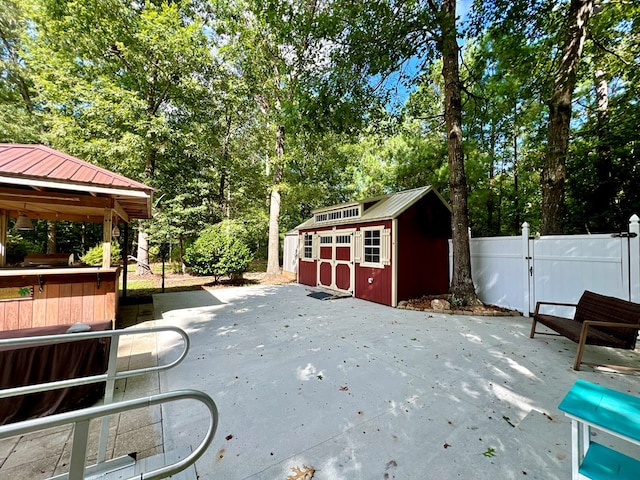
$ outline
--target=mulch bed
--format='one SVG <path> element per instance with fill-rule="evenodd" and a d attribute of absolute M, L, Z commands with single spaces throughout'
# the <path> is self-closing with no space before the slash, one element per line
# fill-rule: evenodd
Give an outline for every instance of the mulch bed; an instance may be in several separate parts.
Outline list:
<path fill-rule="evenodd" d="M 459 315 L 488 316 L 521 316 L 522 314 L 518 311 L 494 305 L 464 306 L 460 306 L 452 305 L 449 301 L 449 295 L 438 295 L 434 296 L 425 296 L 415 299 L 399 302 L 397 308 L 411 310 L 422 311 L 436 313 L 443 313 Z"/>

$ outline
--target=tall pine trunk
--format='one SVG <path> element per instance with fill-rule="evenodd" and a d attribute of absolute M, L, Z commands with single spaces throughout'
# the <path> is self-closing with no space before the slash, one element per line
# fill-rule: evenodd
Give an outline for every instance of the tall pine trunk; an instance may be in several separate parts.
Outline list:
<path fill-rule="evenodd" d="M 53 221 L 47 221 L 47 243 L 46 254 L 52 254 L 57 253 L 57 222 Z"/>
<path fill-rule="evenodd" d="M 279 248 L 280 241 L 279 236 L 280 193 L 279 190 L 282 179 L 282 166 L 284 154 L 285 128 L 283 125 L 278 125 L 276 132 L 276 158 L 273 173 L 273 185 L 270 197 L 270 218 L 269 223 L 268 246 L 267 275 L 280 275 Z"/>
<path fill-rule="evenodd" d="M 141 221 L 138 224 L 138 242 L 137 249 L 136 274 L 141 275 L 153 273 L 150 267 L 149 250 L 149 238 L 148 233 L 145 229 L 145 222 Z M 155 145 L 155 138 L 152 138 L 150 142 L 144 174 L 144 178 L 148 180 L 152 179 L 154 174 L 157 158 L 157 151 Z"/>
<path fill-rule="evenodd" d="M 153 273 L 150 267 L 149 262 L 149 241 L 147 232 L 145 232 L 139 223 L 138 233 L 137 248 L 137 252 L 136 275 L 152 274 Z"/>
<path fill-rule="evenodd" d="M 226 189 L 229 188 L 228 181 L 228 169 L 230 162 L 230 145 L 231 137 L 232 117 L 230 113 L 227 113 L 226 120 L 226 128 L 222 153 L 222 160 L 218 196 L 218 201 L 221 218 L 230 217 L 230 205 L 227 201 Z"/>
<path fill-rule="evenodd" d="M 445 118 L 448 148 L 450 196 L 452 212 L 453 274 L 450 292 L 455 303 L 470 305 L 479 303 L 472 280 L 470 255 L 467 189 L 462 141 L 462 116 L 461 85 L 459 75 L 457 33 L 455 21 L 456 17 L 456 0 L 443 0 L 440 18 L 442 36 L 440 44 L 443 60 L 442 72 L 445 88 Z"/>
<path fill-rule="evenodd" d="M 563 229 L 564 205 L 564 189 L 566 174 L 566 164 L 568 148 L 572 107 L 572 97 L 576 82 L 576 76 L 587 33 L 587 25 L 594 8 L 594 0 L 571 0 L 566 21 L 566 35 L 554 81 L 552 96 L 548 103 L 549 111 L 549 119 L 546 156 L 541 175 L 542 205 L 541 231 L 542 235 L 562 233 Z"/>
<path fill-rule="evenodd" d="M 596 128 L 597 139 L 595 167 L 597 183 L 589 199 L 588 212 L 592 213 L 593 223 L 592 227 L 600 231 L 609 231 L 617 227 L 616 221 L 620 215 L 611 215 L 615 210 L 615 186 L 611 175 L 612 165 L 608 105 L 609 101 L 607 76 L 605 70 L 597 67 L 594 76 L 597 105 L 596 113 L 597 117 Z"/>

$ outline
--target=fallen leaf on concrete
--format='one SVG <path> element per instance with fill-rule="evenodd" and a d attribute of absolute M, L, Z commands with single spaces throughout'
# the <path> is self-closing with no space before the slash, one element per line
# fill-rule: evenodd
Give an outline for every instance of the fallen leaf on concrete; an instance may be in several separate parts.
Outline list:
<path fill-rule="evenodd" d="M 287 480 L 311 480 L 315 473 L 314 467 L 303 465 L 303 468 L 297 467 L 292 467 L 293 475 L 288 475 Z"/>

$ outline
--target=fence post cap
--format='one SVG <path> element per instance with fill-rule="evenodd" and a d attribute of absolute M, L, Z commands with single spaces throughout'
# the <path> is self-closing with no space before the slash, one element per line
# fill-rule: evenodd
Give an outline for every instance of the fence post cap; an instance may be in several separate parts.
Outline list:
<path fill-rule="evenodd" d="M 632 223 L 638 223 L 640 221 L 640 217 L 637 216 L 639 215 L 634 214 L 630 217 L 629 222 Z"/>

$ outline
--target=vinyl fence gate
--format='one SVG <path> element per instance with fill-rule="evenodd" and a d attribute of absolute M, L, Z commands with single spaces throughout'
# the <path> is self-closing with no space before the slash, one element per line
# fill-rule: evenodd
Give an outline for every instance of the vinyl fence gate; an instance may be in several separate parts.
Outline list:
<path fill-rule="evenodd" d="M 634 214 L 629 221 L 629 232 L 589 235 L 559 235 L 531 237 L 527 223 L 523 223 L 522 236 L 510 237 L 471 238 L 471 253 L 472 275 L 477 292 L 482 302 L 519 310 L 526 316 L 535 310 L 536 301 L 576 303 L 585 289 L 603 294 L 640 303 L 640 219 Z M 572 316 L 573 312 L 557 307 L 555 314 Z"/>

